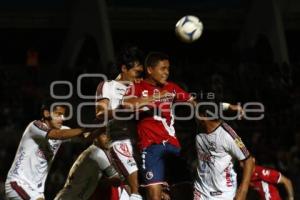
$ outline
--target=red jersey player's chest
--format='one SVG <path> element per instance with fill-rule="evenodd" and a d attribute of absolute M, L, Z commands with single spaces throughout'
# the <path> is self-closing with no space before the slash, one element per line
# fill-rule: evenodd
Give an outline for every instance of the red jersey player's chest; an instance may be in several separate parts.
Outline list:
<path fill-rule="evenodd" d="M 173 88 L 168 85 L 167 85 L 163 87 L 156 87 L 148 84 L 144 84 L 140 89 L 141 89 L 141 95 L 142 97 L 146 97 L 150 96 L 161 97 L 165 92 L 174 93 L 175 95 L 175 91 L 174 88 Z M 172 99 L 169 99 L 169 101 L 173 101 L 173 97 Z"/>

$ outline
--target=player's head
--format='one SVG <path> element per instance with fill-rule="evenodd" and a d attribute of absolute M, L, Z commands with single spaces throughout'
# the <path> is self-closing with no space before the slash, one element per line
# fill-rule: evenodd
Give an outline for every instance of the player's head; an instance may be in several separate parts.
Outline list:
<path fill-rule="evenodd" d="M 56 103 L 52 100 L 48 100 L 44 102 L 41 108 L 41 110 L 42 120 L 46 122 L 50 128 L 59 129 L 60 129 L 63 124 L 64 116 L 66 112 L 66 106 L 58 103 Z"/>
<path fill-rule="evenodd" d="M 140 50 L 136 47 L 129 47 L 131 48 L 126 48 L 120 52 L 119 56 L 117 58 L 117 64 L 119 72 L 124 80 L 129 81 L 133 81 L 136 79 L 141 77 L 143 70 L 143 66 L 142 64 L 144 59 L 142 51 Z"/>
<path fill-rule="evenodd" d="M 160 52 L 152 52 L 150 53 L 149 53 L 145 60 L 145 71 L 148 79 L 149 78 L 156 83 L 162 85 L 166 83 L 169 76 L 169 72 L 170 64 L 168 55 L 165 54 Z"/>
<path fill-rule="evenodd" d="M 219 119 L 219 109 L 217 104 L 213 102 L 200 102 L 196 107 L 196 117 L 197 121 L 201 124 L 211 121 L 218 121 Z"/>
<path fill-rule="evenodd" d="M 95 140 L 96 144 L 102 149 L 109 149 L 110 143 L 110 139 L 108 135 L 109 134 L 104 133 L 100 133 L 102 134 L 99 134 L 97 138 Z"/>

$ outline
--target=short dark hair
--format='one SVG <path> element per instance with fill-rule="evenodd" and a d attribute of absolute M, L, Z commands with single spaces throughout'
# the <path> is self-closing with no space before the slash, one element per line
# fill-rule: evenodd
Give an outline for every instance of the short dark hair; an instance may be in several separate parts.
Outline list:
<path fill-rule="evenodd" d="M 125 65 L 127 69 L 130 69 L 135 66 L 134 65 L 135 62 L 139 62 L 139 63 L 143 64 L 144 59 L 144 55 L 142 51 L 137 47 L 135 46 L 131 46 L 133 47 L 127 47 L 122 49 L 118 55 L 117 58 L 117 68 L 120 73 L 121 71 L 121 66 L 124 65 Z"/>
<path fill-rule="evenodd" d="M 153 67 L 157 65 L 159 61 L 165 60 L 169 60 L 169 56 L 167 54 L 160 52 L 150 52 L 147 56 L 145 60 L 145 65 L 146 69 L 148 67 Z"/>
<path fill-rule="evenodd" d="M 50 111 L 51 111 L 50 108 L 51 110 L 51 105 L 53 105 L 54 103 L 58 103 L 52 108 L 55 109 L 59 106 L 65 108 L 66 110 L 68 106 L 66 106 L 66 105 L 62 103 L 61 105 L 60 102 L 62 102 L 55 99 L 51 98 L 47 99 L 45 99 L 42 103 L 40 112 L 42 119 L 44 116 L 43 114 L 45 110 Z"/>

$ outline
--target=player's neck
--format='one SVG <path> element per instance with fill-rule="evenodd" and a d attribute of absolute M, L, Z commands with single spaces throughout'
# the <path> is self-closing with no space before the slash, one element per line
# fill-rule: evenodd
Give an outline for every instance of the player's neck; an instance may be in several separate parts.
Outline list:
<path fill-rule="evenodd" d="M 160 87 L 164 86 L 162 85 L 149 76 L 145 78 L 145 81 L 154 86 Z"/>
<path fill-rule="evenodd" d="M 215 120 L 217 121 L 207 121 L 204 126 L 205 126 L 206 133 L 209 134 L 213 132 L 220 126 L 222 122 L 219 120 Z"/>
<path fill-rule="evenodd" d="M 119 74 L 115 80 L 116 81 L 121 83 L 125 85 L 124 83 L 127 82 L 129 82 L 129 80 L 127 80 L 123 74 Z"/>

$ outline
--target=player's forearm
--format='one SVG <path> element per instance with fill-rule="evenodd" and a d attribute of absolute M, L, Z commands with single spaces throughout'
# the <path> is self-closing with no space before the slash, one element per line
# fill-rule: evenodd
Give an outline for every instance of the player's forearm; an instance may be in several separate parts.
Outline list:
<path fill-rule="evenodd" d="M 291 183 L 290 179 L 286 178 L 286 181 L 282 183 L 284 183 L 284 186 L 287 192 L 288 198 L 288 200 L 293 200 L 294 198 L 294 192 L 292 182 Z"/>
<path fill-rule="evenodd" d="M 95 128 L 85 128 L 83 132 L 80 136 L 81 138 L 79 139 L 82 139 L 87 142 L 93 142 L 95 138 L 96 138 L 101 134 L 105 134 L 106 132 L 106 126 L 101 126 L 103 127 Z"/>
<path fill-rule="evenodd" d="M 65 130 L 57 129 L 52 129 L 48 132 L 47 137 L 50 139 L 57 139 L 62 140 L 71 138 L 81 135 L 84 131 L 85 130 L 81 128 L 77 128 L 75 129 L 63 129 Z"/>
<path fill-rule="evenodd" d="M 101 121 L 105 121 L 109 120 L 113 118 L 113 113 L 114 111 L 110 109 L 106 110 L 96 110 L 96 118 Z"/>
<path fill-rule="evenodd" d="M 246 197 L 248 190 L 251 179 L 251 176 L 253 171 L 254 165 L 254 161 L 250 155 L 245 161 L 241 161 L 244 162 L 243 175 L 243 177 L 240 185 L 238 189 L 238 193 L 240 193 L 243 198 L 239 198 L 242 199 L 246 198 Z"/>
<path fill-rule="evenodd" d="M 127 98 L 123 99 L 122 104 L 123 107 L 129 109 L 134 109 L 139 108 L 143 106 L 150 105 L 152 104 L 154 100 L 153 97 L 146 97 L 144 98 Z"/>

